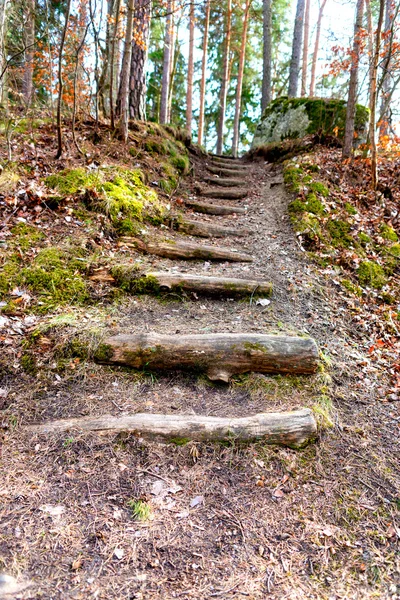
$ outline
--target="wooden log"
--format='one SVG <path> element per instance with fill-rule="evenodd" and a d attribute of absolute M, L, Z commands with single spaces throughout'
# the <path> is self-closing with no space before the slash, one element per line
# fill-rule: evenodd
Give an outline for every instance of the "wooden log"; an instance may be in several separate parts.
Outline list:
<path fill-rule="evenodd" d="M 219 199 L 241 199 L 245 198 L 248 194 L 249 189 L 234 189 L 230 188 L 226 189 L 216 188 L 208 188 L 206 189 L 201 189 L 199 194 L 203 197 Z"/>
<path fill-rule="evenodd" d="M 235 162 L 239 162 L 240 159 L 231 155 L 227 155 L 214 153 L 209 153 L 209 155 L 211 158 L 215 158 L 230 161 Z"/>
<path fill-rule="evenodd" d="M 240 207 L 225 205 L 219 205 L 207 203 L 191 200 L 186 200 L 185 204 L 197 212 L 205 214 L 218 215 L 222 215 L 245 214 L 248 210 L 244 207 Z"/>
<path fill-rule="evenodd" d="M 212 163 L 220 166 L 224 166 L 228 168 L 246 168 L 246 166 L 242 161 L 227 160 L 224 158 L 215 157 L 211 157 Z"/>
<path fill-rule="evenodd" d="M 161 370 L 192 369 L 204 371 L 211 380 L 227 382 L 232 375 L 246 372 L 303 374 L 314 373 L 318 366 L 318 349 L 314 340 L 309 338 L 255 334 L 215 334 L 171 336 L 152 334 L 130 334 L 114 336 L 106 340 L 102 346 L 99 362 L 124 365 L 139 369 Z"/>
<path fill-rule="evenodd" d="M 207 183 L 211 185 L 216 185 L 222 187 L 242 187 L 247 185 L 248 183 L 247 181 L 233 178 L 225 178 L 209 177 L 205 177 L 204 180 Z"/>
<path fill-rule="evenodd" d="M 215 223 L 203 222 L 187 219 L 182 220 L 176 220 L 171 222 L 172 228 L 190 235 L 202 237 L 224 237 L 228 236 L 241 237 L 246 237 L 253 234 L 254 232 L 248 229 L 238 229 L 221 226 Z"/>
<path fill-rule="evenodd" d="M 165 258 L 176 259 L 195 260 L 199 259 L 204 260 L 211 260 L 237 262 L 252 262 L 253 258 L 250 255 L 238 252 L 236 249 L 206 245 L 199 245 L 191 242 L 170 240 L 159 242 L 145 241 L 137 238 L 129 237 L 122 237 L 119 243 L 129 247 L 133 247 L 145 253 L 160 256 Z"/>
<path fill-rule="evenodd" d="M 57 434 L 71 431 L 90 432 L 94 431 L 105 432 L 109 431 L 116 432 L 126 431 L 153 438 L 176 439 L 202 441 L 245 441 L 262 440 L 268 444 L 275 444 L 298 448 L 315 439 L 317 432 L 317 427 L 315 419 L 311 410 L 306 408 L 284 412 L 261 413 L 252 416 L 237 418 L 191 415 L 177 415 L 142 413 L 121 416 L 105 415 L 97 417 L 86 417 L 57 420 L 42 424 L 28 426 L 28 430 L 37 434 Z"/>
<path fill-rule="evenodd" d="M 238 178 L 243 176 L 243 173 L 241 169 L 228 168 L 213 166 L 207 166 L 207 170 L 212 173 L 218 175 Z"/>
<path fill-rule="evenodd" d="M 212 295 L 247 296 L 255 293 L 259 295 L 272 295 L 272 284 L 268 282 L 248 279 L 244 279 L 195 275 L 183 273 L 174 273 L 150 272 L 145 275 L 156 287 L 162 290 L 180 290 L 193 291 L 202 294 Z"/>

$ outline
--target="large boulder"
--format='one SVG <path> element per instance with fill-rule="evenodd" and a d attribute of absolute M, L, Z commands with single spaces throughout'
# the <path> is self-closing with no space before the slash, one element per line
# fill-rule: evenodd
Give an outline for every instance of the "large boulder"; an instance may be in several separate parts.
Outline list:
<path fill-rule="evenodd" d="M 252 144 L 252 149 L 273 143 L 281 142 L 286 139 L 295 139 L 302 138 L 308 134 L 319 133 L 323 135 L 335 135 L 341 139 L 344 135 L 346 112 L 346 101 L 336 99 L 306 98 L 297 98 L 279 97 L 270 103 L 265 110 L 260 122 L 257 127 Z M 369 116 L 369 109 L 357 103 L 355 124 L 356 138 L 359 142 L 365 141 Z"/>

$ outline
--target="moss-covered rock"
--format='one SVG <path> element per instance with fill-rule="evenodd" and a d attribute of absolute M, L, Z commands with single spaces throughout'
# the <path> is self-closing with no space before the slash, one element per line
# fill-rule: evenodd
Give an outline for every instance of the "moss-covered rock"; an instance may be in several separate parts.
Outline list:
<path fill-rule="evenodd" d="M 380 228 L 380 233 L 381 237 L 389 241 L 396 242 L 398 241 L 398 237 L 394 229 L 386 224 L 384 223 L 383 223 Z"/>
<path fill-rule="evenodd" d="M 252 148 L 282 141 L 286 139 L 301 138 L 308 134 L 319 133 L 323 135 L 337 135 L 340 139 L 344 134 L 346 111 L 346 104 L 345 100 L 313 98 L 296 98 L 280 97 L 271 102 L 265 110 L 260 122 L 257 127 L 253 141 Z M 361 105 L 357 105 L 355 127 L 357 135 L 356 139 L 358 144 L 364 140 L 369 116 L 369 110 Z"/>

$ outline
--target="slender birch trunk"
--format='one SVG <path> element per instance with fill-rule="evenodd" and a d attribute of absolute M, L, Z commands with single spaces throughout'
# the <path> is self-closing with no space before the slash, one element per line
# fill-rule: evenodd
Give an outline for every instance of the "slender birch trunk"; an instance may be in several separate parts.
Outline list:
<path fill-rule="evenodd" d="M 190 0 L 189 13 L 189 49 L 188 64 L 187 83 L 186 106 L 186 128 L 189 134 L 192 135 L 192 123 L 193 101 L 193 88 L 194 66 L 194 39 L 195 23 L 194 4 L 194 0 Z"/>
<path fill-rule="evenodd" d="M 316 34 L 313 56 L 312 65 L 311 77 L 310 90 L 310 97 L 314 97 L 315 91 L 316 74 L 317 60 L 318 56 L 320 39 L 321 29 L 323 14 L 327 0 L 323 0 L 320 6 L 317 23 Z"/>
<path fill-rule="evenodd" d="M 271 88 L 272 55 L 272 43 L 271 39 L 272 31 L 272 21 L 271 0 L 263 0 L 263 68 L 262 91 L 261 108 L 263 112 L 272 99 Z"/>
<path fill-rule="evenodd" d="M 368 47 L 369 63 L 368 75 L 369 79 L 368 86 L 368 96 L 369 98 L 371 93 L 372 77 L 372 60 L 374 49 L 374 41 L 373 32 L 372 15 L 371 4 L 370 0 L 365 0 L 367 20 Z"/>
<path fill-rule="evenodd" d="M 202 71 L 200 89 L 200 102 L 199 111 L 198 134 L 198 144 L 203 146 L 204 126 L 205 102 L 206 78 L 207 57 L 208 49 L 208 38 L 210 15 L 210 11 L 211 5 L 210 0 L 206 0 L 205 18 L 204 25 L 203 45 L 202 56 Z"/>
<path fill-rule="evenodd" d="M 119 110 L 120 118 L 119 129 L 120 135 L 124 142 L 126 142 L 128 138 L 129 108 L 129 77 L 131 66 L 132 47 L 134 10 L 135 0 L 128 0 L 126 29 L 120 81 L 119 98 Z"/>
<path fill-rule="evenodd" d="M 306 94 L 307 78 L 308 62 L 309 36 L 310 14 L 310 0 L 306 0 L 305 10 L 304 31 L 303 53 L 302 64 L 302 74 L 301 91 L 301 95 L 303 98 Z"/>
<path fill-rule="evenodd" d="M 28 0 L 26 8 L 25 41 L 25 45 L 26 49 L 25 54 L 25 62 L 23 76 L 23 95 L 25 103 L 28 108 L 31 104 L 33 99 L 33 81 L 34 59 L 35 29 L 35 0 Z"/>
<path fill-rule="evenodd" d="M 115 84 L 115 68 L 117 37 L 118 36 L 119 22 L 121 4 L 121 0 L 116 0 L 115 7 L 115 20 L 113 28 L 113 32 L 111 45 L 110 66 L 110 81 L 109 92 L 110 114 L 110 119 L 111 129 L 114 130 L 115 126 L 114 92 Z"/>
<path fill-rule="evenodd" d="M 390 66 L 392 55 L 392 43 L 391 36 L 389 37 L 392 27 L 392 0 L 386 0 L 385 11 L 385 27 L 386 41 L 385 39 L 386 46 L 385 59 L 382 66 L 383 73 L 382 78 L 381 100 L 380 115 L 379 137 L 387 136 L 388 131 L 388 112 L 385 108 L 387 98 L 390 92 Z"/>
<path fill-rule="evenodd" d="M 348 158 L 351 156 L 353 148 L 354 133 L 356 106 L 356 100 L 358 84 L 358 76 L 360 55 L 361 39 L 360 35 L 363 23 L 364 0 L 357 0 L 356 16 L 354 30 L 354 34 L 352 54 L 352 61 L 350 73 L 349 89 L 347 102 L 345 131 L 342 158 Z"/>
<path fill-rule="evenodd" d="M 305 0 L 297 0 L 297 7 L 294 27 L 291 62 L 290 63 L 289 77 L 288 96 L 291 97 L 296 97 L 298 90 L 298 84 L 300 68 L 300 62 L 302 45 L 303 35 Z"/>
<path fill-rule="evenodd" d="M 168 119 L 168 103 L 170 82 L 171 66 L 172 34 L 173 33 L 172 26 L 172 0 L 168 0 L 167 7 L 167 12 L 164 42 L 163 68 L 161 89 L 160 110 L 160 115 L 159 119 L 161 124 L 167 123 Z"/>
<path fill-rule="evenodd" d="M 240 120 L 243 79 L 246 49 L 248 23 L 251 0 L 246 0 L 243 18 L 243 27 L 239 61 L 237 85 L 236 89 L 235 110 L 233 130 L 232 153 L 235 158 L 238 154 Z"/>
<path fill-rule="evenodd" d="M 176 5 L 176 1 L 172 0 L 172 24 L 171 45 L 170 68 L 170 80 L 168 94 L 168 109 L 167 122 L 171 122 L 172 106 L 173 89 L 176 70 L 177 61 L 179 50 L 179 44 L 177 52 L 177 38 L 179 23 L 177 24 L 175 18 Z"/>
<path fill-rule="evenodd" d="M 232 0 L 227 0 L 226 22 L 225 29 L 225 39 L 223 63 L 223 68 L 220 95 L 220 110 L 217 135 L 217 149 L 216 147 L 217 154 L 222 154 L 223 149 L 223 145 L 225 122 L 225 118 L 227 95 L 229 79 L 229 63 L 230 45 L 231 31 L 232 9 Z"/>
<path fill-rule="evenodd" d="M 379 9 L 379 14 L 377 28 L 375 38 L 375 50 L 373 58 L 372 74 L 371 79 L 370 110 L 370 122 L 369 131 L 371 150 L 371 182 L 373 190 L 377 189 L 378 180 L 377 161 L 376 127 L 376 115 L 377 93 L 377 75 L 378 71 L 381 45 L 382 28 L 385 4 L 385 0 L 380 0 Z"/>

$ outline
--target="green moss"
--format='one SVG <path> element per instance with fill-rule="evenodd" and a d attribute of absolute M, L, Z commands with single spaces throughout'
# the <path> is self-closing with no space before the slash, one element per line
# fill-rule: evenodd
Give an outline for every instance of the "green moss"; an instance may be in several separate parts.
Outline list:
<path fill-rule="evenodd" d="M 256 351 L 264 353 L 268 352 L 267 351 L 266 347 L 262 344 L 261 343 L 257 343 L 245 342 L 244 344 L 244 348 L 249 352 Z"/>
<path fill-rule="evenodd" d="M 18 283 L 19 276 L 21 268 L 20 260 L 20 256 L 17 254 L 13 254 L 7 258 L 5 262 L 0 269 L 0 298 L 4 298 L 6 294 L 14 288 Z"/>
<path fill-rule="evenodd" d="M 329 190 L 322 182 L 314 181 L 309 185 L 309 189 L 316 194 L 320 194 L 324 197 L 328 197 L 329 195 Z"/>
<path fill-rule="evenodd" d="M 29 353 L 25 353 L 21 356 L 20 363 L 22 368 L 26 373 L 34 375 L 37 371 L 37 367 L 36 362 L 34 356 Z"/>
<path fill-rule="evenodd" d="M 170 162 L 179 172 L 183 174 L 187 174 L 189 170 L 190 166 L 190 164 L 188 156 L 184 155 L 178 155 L 176 156 L 171 158 Z"/>
<path fill-rule="evenodd" d="M 135 520 L 141 521 L 145 521 L 151 518 L 152 512 L 150 505 L 146 502 L 142 500 L 129 500 L 127 504 L 130 509 L 131 509 L 132 515 Z"/>
<path fill-rule="evenodd" d="M 173 444 L 177 446 L 183 446 L 187 444 L 191 441 L 189 438 L 179 437 L 174 437 L 176 438 L 172 438 L 168 441 Z"/>
<path fill-rule="evenodd" d="M 35 227 L 22 222 L 14 226 L 11 230 L 13 236 L 10 241 L 10 245 L 17 246 L 23 251 L 27 251 L 28 249 L 37 245 L 41 241 L 45 238 L 44 233 L 40 231 Z"/>
<path fill-rule="evenodd" d="M 77 168 L 79 169 L 65 170 L 49 176 L 44 180 L 47 186 L 54 189 L 63 196 L 73 195 L 79 192 L 82 192 L 89 188 L 94 188 L 100 183 L 99 172 L 92 171 L 88 171 L 83 168 Z"/>
<path fill-rule="evenodd" d="M 154 276 L 148 275 L 142 276 L 136 266 L 124 265 L 118 265 L 111 268 L 111 273 L 115 280 L 118 287 L 127 293 L 146 294 L 151 294 L 158 295 L 160 291 L 160 287 L 158 281 Z"/>
<path fill-rule="evenodd" d="M 363 232 L 361 232 L 358 234 L 358 238 L 360 242 L 363 246 L 365 246 L 371 242 L 371 238 L 366 234 Z"/>
<path fill-rule="evenodd" d="M 353 215 L 357 214 L 357 211 L 355 207 L 348 202 L 346 202 L 344 206 L 344 208 L 349 215 Z"/>
<path fill-rule="evenodd" d="M 339 248 L 348 247 L 354 244 L 354 240 L 350 234 L 350 224 L 344 221 L 340 220 L 330 220 L 327 225 L 327 229 L 330 235 L 333 246 Z"/>
<path fill-rule="evenodd" d="M 359 266 L 357 271 L 360 284 L 365 286 L 372 287 L 376 289 L 381 289 L 386 283 L 387 279 L 385 273 L 383 269 L 380 265 L 375 262 L 371 261 L 362 261 Z"/>
<path fill-rule="evenodd" d="M 148 139 L 144 144 L 145 151 L 153 155 L 155 154 L 164 155 L 168 153 L 168 149 L 166 143 L 162 141 L 154 139 Z"/>
<path fill-rule="evenodd" d="M 300 167 L 291 166 L 284 170 L 284 180 L 285 184 L 289 187 L 292 192 L 298 193 L 300 190 L 300 184 L 302 180 L 302 176 L 304 172 Z"/>
<path fill-rule="evenodd" d="M 305 203 L 298 198 L 293 201 L 289 203 L 288 207 L 289 213 L 293 214 L 297 214 L 301 213 L 306 212 L 306 207 Z"/>
<path fill-rule="evenodd" d="M 305 205 L 306 211 L 312 213 L 312 214 L 321 215 L 325 213 L 325 208 L 321 201 L 319 200 L 315 194 L 316 193 L 309 193 L 306 198 Z"/>
<path fill-rule="evenodd" d="M 94 359 L 99 362 L 108 362 L 112 357 L 114 353 L 112 347 L 106 344 L 102 343 L 97 346 L 97 347 L 94 352 Z"/>
<path fill-rule="evenodd" d="M 380 231 L 381 237 L 389 241 L 396 242 L 398 241 L 398 237 L 394 229 L 386 224 L 382 224 L 380 228 Z"/>
<path fill-rule="evenodd" d="M 360 297 L 362 296 L 362 288 L 361 288 L 357 285 L 353 284 L 350 280 L 344 279 L 342 279 L 341 283 L 345 289 L 349 291 L 351 293 Z"/>
<path fill-rule="evenodd" d="M 398 244 L 394 244 L 388 248 L 388 253 L 392 256 L 396 258 L 400 258 L 400 243 L 396 243 Z"/>
<path fill-rule="evenodd" d="M 141 226 L 139 222 L 128 218 L 125 218 L 120 220 L 116 223 L 116 227 L 118 234 L 122 236 L 125 235 L 136 235 L 139 233 Z"/>

